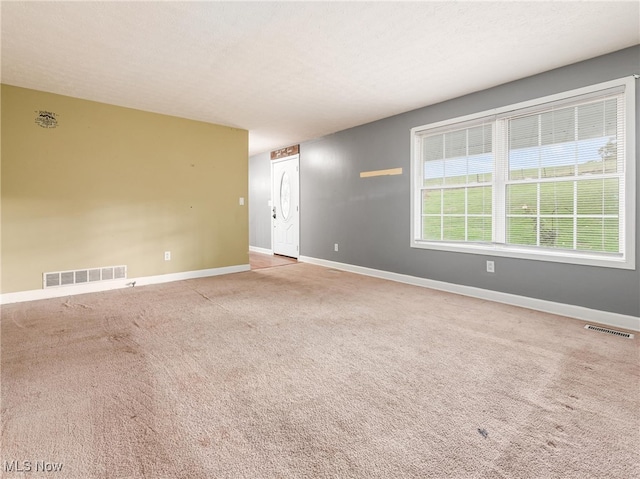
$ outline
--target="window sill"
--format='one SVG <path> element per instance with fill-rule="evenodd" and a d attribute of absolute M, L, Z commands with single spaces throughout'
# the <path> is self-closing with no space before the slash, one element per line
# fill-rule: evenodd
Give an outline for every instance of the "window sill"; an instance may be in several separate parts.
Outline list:
<path fill-rule="evenodd" d="M 555 250 L 547 249 L 543 250 L 499 244 L 464 243 L 442 242 L 434 242 L 418 240 L 412 240 L 410 246 L 414 248 L 482 255 L 496 256 L 537 261 L 541 261 L 621 269 L 635 270 L 635 259 L 631 257 L 613 256 L 601 254 L 587 254 L 564 250 Z"/>

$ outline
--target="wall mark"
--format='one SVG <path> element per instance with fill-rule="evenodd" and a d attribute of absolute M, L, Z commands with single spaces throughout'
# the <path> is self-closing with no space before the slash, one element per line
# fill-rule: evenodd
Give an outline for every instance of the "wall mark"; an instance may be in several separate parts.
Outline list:
<path fill-rule="evenodd" d="M 57 128 L 58 124 L 57 114 L 49 111 L 36 111 L 37 115 L 34 122 L 43 128 Z"/>

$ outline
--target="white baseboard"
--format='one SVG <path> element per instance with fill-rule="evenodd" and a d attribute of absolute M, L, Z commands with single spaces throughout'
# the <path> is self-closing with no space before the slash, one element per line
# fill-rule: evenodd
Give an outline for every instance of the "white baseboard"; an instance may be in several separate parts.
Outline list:
<path fill-rule="evenodd" d="M 254 252 L 271 255 L 273 255 L 273 251 L 270 249 L 262 248 L 254 246 L 250 246 L 249 249 L 249 251 Z"/>
<path fill-rule="evenodd" d="M 572 305 L 527 297 L 506 293 L 433 280 L 407 275 L 315 258 L 304 256 L 299 256 L 298 261 L 350 272 L 403 283 L 444 291 L 507 304 L 592 322 L 633 331 L 640 331 L 640 317 L 633 316 L 603 311 Z"/>
<path fill-rule="evenodd" d="M 44 289 L 7 293 L 0 295 L 0 304 L 6 304 L 67 296 L 118 289 L 130 287 L 134 281 L 136 286 L 141 286 L 183 280 L 221 275 L 246 271 L 250 271 L 250 264 L 232 266 L 150 276 L 144 277 L 122 279 L 77 285 L 64 286 Z"/>

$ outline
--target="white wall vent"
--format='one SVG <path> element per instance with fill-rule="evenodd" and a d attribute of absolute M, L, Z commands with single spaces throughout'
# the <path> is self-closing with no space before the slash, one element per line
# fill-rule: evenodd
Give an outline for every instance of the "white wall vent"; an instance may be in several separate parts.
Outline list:
<path fill-rule="evenodd" d="M 47 288 L 71 285 L 87 283 L 92 282 L 107 281 L 127 278 L 127 266 L 122 265 L 118 266 L 113 266 L 78 270 L 43 273 L 43 288 Z"/>

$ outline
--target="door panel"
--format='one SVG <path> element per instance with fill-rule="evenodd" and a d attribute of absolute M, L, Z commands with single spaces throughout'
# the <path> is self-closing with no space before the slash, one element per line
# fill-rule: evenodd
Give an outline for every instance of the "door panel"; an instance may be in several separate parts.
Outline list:
<path fill-rule="evenodd" d="M 297 258 L 299 254 L 299 156 L 294 156 L 272 162 L 272 199 L 273 253 Z"/>

